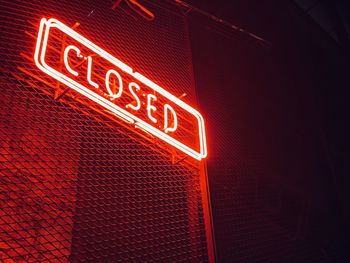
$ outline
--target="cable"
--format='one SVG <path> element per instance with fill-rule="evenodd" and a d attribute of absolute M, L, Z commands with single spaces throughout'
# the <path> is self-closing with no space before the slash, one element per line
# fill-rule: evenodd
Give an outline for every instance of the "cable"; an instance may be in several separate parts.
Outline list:
<path fill-rule="evenodd" d="M 174 3 L 181 6 L 182 7 L 187 8 L 186 14 L 192 11 L 194 11 L 210 19 L 227 27 L 228 27 L 233 30 L 237 31 L 250 37 L 253 38 L 259 42 L 266 46 L 271 46 L 270 42 L 257 35 L 239 27 L 216 16 L 209 13 L 208 12 L 189 4 L 181 0 L 168 0 L 168 2 Z"/>

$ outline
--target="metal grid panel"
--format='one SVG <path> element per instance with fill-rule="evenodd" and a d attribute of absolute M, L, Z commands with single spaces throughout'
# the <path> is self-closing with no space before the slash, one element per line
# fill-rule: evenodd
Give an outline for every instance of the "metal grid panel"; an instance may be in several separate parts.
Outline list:
<path fill-rule="evenodd" d="M 6 262 L 44 262 L 88 261 L 109 262 L 170 261 L 183 262 L 208 260 L 198 164 L 173 163 L 167 151 L 112 120 L 68 96 L 58 101 L 53 100 L 53 88 L 34 77 L 45 78 L 29 58 L 33 55 L 37 26 L 41 17 L 55 17 L 70 25 L 81 22 L 78 31 L 113 54 L 118 53 L 121 60 L 133 67 L 177 95 L 187 92 L 186 102 L 195 105 L 195 94 L 192 81 L 191 61 L 184 20 L 179 11 L 165 4 L 146 3 L 156 15 L 156 20 L 151 23 L 131 17 L 120 10 L 112 11 L 110 1 L 52 1 L 2 1 L 0 19 L 1 35 L 1 86 L 0 111 L 1 115 L 0 160 L 1 207 L 0 212 L 0 259 Z"/>
<path fill-rule="evenodd" d="M 335 230 L 337 226 L 343 231 L 345 227 L 332 213 L 332 186 L 324 179 L 329 171 L 319 134 L 319 130 L 309 81 L 299 78 L 308 74 L 309 69 L 302 64 L 309 64 L 307 53 L 298 53 L 305 48 L 293 41 L 284 46 L 277 47 L 276 42 L 270 50 L 256 47 L 233 33 L 225 31 L 212 23 L 193 15 L 193 34 L 194 46 L 205 43 L 204 48 L 194 50 L 194 58 L 198 72 L 197 86 L 201 104 L 205 110 L 208 138 L 208 149 L 210 153 L 207 163 L 211 193 L 217 254 L 219 262 L 258 262 L 349 262 L 346 257 L 342 258 L 341 250 L 343 241 Z M 274 1 L 270 4 L 263 2 L 264 8 L 260 11 L 262 25 L 270 25 L 272 17 L 276 15 L 280 21 L 282 13 L 279 6 L 275 9 Z M 278 38 L 297 39 L 296 35 L 287 30 Z M 283 28 L 293 22 L 286 14 L 286 24 L 282 23 L 277 28 Z M 289 51 L 290 55 L 280 57 L 278 48 Z M 253 19 L 257 24 L 255 15 L 249 14 L 246 20 Z M 215 47 L 211 53 L 205 51 L 211 47 Z M 246 4 L 249 10 L 255 6 Z M 199 74 L 206 71 L 212 74 Z M 216 70 L 221 65 L 221 72 Z M 299 60 L 295 65 L 294 59 Z"/>

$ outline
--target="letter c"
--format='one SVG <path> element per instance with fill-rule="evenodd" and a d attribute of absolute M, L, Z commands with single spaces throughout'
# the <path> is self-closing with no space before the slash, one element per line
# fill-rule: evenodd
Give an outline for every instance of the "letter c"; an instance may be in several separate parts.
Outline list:
<path fill-rule="evenodd" d="M 81 57 L 80 54 L 81 53 L 79 49 L 76 47 L 72 45 L 70 45 L 66 47 L 64 51 L 64 63 L 66 67 L 66 68 L 69 72 L 75 76 L 78 76 L 78 72 L 77 72 L 71 68 L 68 62 L 68 52 L 69 54 L 70 50 L 74 50 L 76 52 L 77 56 L 77 57 Z"/>

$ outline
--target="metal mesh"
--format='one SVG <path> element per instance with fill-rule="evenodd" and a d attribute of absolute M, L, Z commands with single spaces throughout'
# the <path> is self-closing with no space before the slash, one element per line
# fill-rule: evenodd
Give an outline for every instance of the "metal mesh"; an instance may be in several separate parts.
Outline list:
<path fill-rule="evenodd" d="M 231 11 L 246 15 L 245 21 L 253 21 L 255 25 L 261 23 L 266 33 L 272 21 L 278 21 L 276 39 L 270 49 L 258 47 L 239 35 L 202 18 L 193 15 L 192 21 L 194 46 L 205 43 L 204 48 L 193 49 L 194 60 L 198 71 L 197 85 L 200 101 L 203 107 L 207 125 L 209 157 L 207 162 L 211 194 L 218 262 L 348 262 L 347 253 L 343 254 L 341 250 L 347 239 L 346 227 L 333 211 L 340 208 L 332 202 L 332 187 L 327 178 L 329 171 L 325 152 L 322 145 L 318 120 L 314 115 L 317 109 L 313 103 L 312 86 L 309 81 L 313 79 L 308 65 L 312 65 L 304 46 L 294 39 L 306 37 L 290 31 L 295 23 L 286 11 L 282 12 L 284 4 L 276 5 L 277 0 L 266 3 L 243 4 L 250 10 L 259 10 L 259 20 L 252 14 L 242 8 L 232 8 L 238 3 L 224 5 L 233 18 Z M 281 56 L 280 50 L 287 51 L 291 54 Z M 205 52 L 209 47 L 215 47 L 212 52 Z M 337 233 L 337 224 L 344 234 Z M 210 74 L 199 74 L 202 72 L 210 72 Z"/>
<path fill-rule="evenodd" d="M 41 80 L 52 81 L 37 70 L 32 60 L 38 23 L 41 17 L 54 17 L 72 26 L 77 20 L 80 24 L 77 31 L 113 54 L 117 53 L 120 59 L 143 74 L 177 95 L 187 92 L 186 102 L 195 105 L 195 94 L 192 80 L 191 61 L 185 22 L 179 11 L 165 4 L 144 3 L 157 15 L 155 21 L 149 22 L 131 16 L 120 10 L 112 11 L 110 1 L 52 1 L 2 1 L 0 18 L 1 46 L 0 149 L 0 203 L 0 260 L 7 262 L 82 262 L 131 262 L 148 261 L 204 262 L 208 260 L 198 163 L 192 161 L 180 162 L 172 160 L 170 151 L 159 143 L 155 144 L 131 130 L 67 95 L 57 101 L 53 100 L 54 88 Z"/>

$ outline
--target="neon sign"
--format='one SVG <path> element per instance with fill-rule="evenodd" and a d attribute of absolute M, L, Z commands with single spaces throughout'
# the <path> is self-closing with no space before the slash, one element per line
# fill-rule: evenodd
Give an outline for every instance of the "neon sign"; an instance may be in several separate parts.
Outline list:
<path fill-rule="evenodd" d="M 56 19 L 51 19 L 42 18 L 40 24 L 34 56 L 35 65 L 43 72 L 84 96 L 101 106 L 107 111 L 137 128 L 141 129 L 154 136 L 159 138 L 197 160 L 207 157 L 206 137 L 203 117 L 199 112 L 149 79 L 137 72 L 127 65 Z"/>

